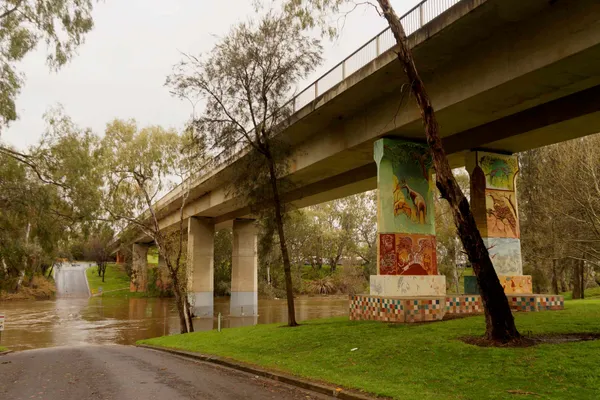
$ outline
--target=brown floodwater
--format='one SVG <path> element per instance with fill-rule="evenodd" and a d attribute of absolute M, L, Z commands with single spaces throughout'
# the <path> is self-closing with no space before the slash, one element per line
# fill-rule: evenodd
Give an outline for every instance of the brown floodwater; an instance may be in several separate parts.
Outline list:
<path fill-rule="evenodd" d="M 138 299 L 93 297 L 89 299 L 61 298 L 50 301 L 14 301 L 0 302 L 0 314 L 5 314 L 6 318 L 5 330 L 2 334 L 0 345 L 15 350 L 22 350 L 58 346 L 73 346 L 87 344 L 133 344 L 138 340 L 159 336 L 179 333 L 179 321 L 173 301 L 169 299 Z M 215 314 L 222 313 L 222 329 L 257 324 L 287 322 L 286 300 L 259 299 L 259 317 L 229 317 L 229 298 L 216 298 L 215 303 Z M 333 297 L 300 297 L 296 299 L 296 312 L 298 321 L 312 319 L 348 315 L 348 299 L 345 295 Z M 217 318 L 212 319 L 196 319 L 194 325 L 196 331 L 217 329 Z"/>

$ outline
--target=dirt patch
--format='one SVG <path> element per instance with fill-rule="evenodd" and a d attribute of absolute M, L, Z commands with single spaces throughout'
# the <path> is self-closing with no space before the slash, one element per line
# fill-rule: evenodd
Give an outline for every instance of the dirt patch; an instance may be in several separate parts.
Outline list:
<path fill-rule="evenodd" d="M 600 333 L 569 333 L 567 334 L 554 334 L 532 335 L 526 335 L 519 339 L 504 343 L 489 340 L 485 338 L 481 337 L 467 336 L 459 338 L 463 342 L 481 347 L 513 347 L 515 348 L 530 347 L 540 344 L 557 344 L 575 342 L 598 340 L 600 339 Z"/>

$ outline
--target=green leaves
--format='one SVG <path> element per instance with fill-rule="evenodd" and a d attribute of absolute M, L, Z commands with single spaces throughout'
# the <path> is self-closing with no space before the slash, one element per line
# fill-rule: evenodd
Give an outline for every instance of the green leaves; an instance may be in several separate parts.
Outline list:
<path fill-rule="evenodd" d="M 6 125 L 17 118 L 15 99 L 21 88 L 24 78 L 17 70 L 17 63 L 41 41 L 47 45 L 47 64 L 54 69 L 58 69 L 69 61 L 74 54 L 78 46 L 82 44 L 85 36 L 93 27 L 93 20 L 91 14 L 94 2 L 90 0 L 0 0 L 0 125 Z"/>

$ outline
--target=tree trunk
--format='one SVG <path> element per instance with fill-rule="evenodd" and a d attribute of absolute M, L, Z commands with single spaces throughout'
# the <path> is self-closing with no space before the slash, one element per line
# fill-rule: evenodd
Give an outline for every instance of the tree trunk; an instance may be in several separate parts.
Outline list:
<path fill-rule="evenodd" d="M 454 261 L 454 278 L 456 290 L 456 294 L 460 294 L 460 281 L 459 277 L 458 258 L 458 246 L 456 242 L 456 239 L 452 239 L 453 243 Z"/>
<path fill-rule="evenodd" d="M 414 96 L 420 109 L 428 144 L 430 148 L 436 173 L 436 184 L 442 195 L 449 203 L 464 248 L 473 267 L 481 291 L 481 295 L 486 317 L 486 338 L 490 340 L 505 342 L 521 337 L 515 325 L 513 316 L 510 309 L 507 298 L 494 269 L 486 247 L 478 230 L 468 202 L 454 178 L 439 136 L 439 128 L 432 105 L 415 65 L 412 55 L 406 43 L 406 35 L 399 19 L 388 0 L 378 0 L 384 16 L 389 24 L 399 47 L 398 57 L 404 68 Z"/>
<path fill-rule="evenodd" d="M 567 283 L 565 276 L 565 268 L 564 263 L 568 263 L 568 259 L 561 259 L 559 260 L 563 265 L 564 266 L 560 268 L 558 275 L 559 275 L 560 291 L 561 292 L 567 292 L 570 288 L 568 284 Z"/>
<path fill-rule="evenodd" d="M 570 260 L 573 264 L 572 282 L 573 284 L 572 299 L 584 299 L 584 264 L 583 260 L 576 260 L 572 259 L 574 260 Z"/>
<path fill-rule="evenodd" d="M 552 279 L 551 277 L 552 292 L 557 295 L 559 294 L 558 279 L 558 268 L 557 263 L 558 265 L 558 260 L 553 258 L 552 263 Z"/>
<path fill-rule="evenodd" d="M 286 242 L 285 237 L 283 219 L 281 208 L 281 202 L 278 191 L 277 178 L 274 161 L 271 157 L 268 157 L 269 169 L 275 209 L 275 215 L 277 228 L 280 244 L 284 267 L 288 314 L 288 326 L 293 327 L 297 326 L 295 315 L 295 311 L 291 265 Z"/>
<path fill-rule="evenodd" d="M 167 267 L 171 276 L 174 295 L 179 316 L 180 322 L 180 333 L 189 333 L 194 332 L 193 322 L 191 312 L 191 308 L 186 293 L 182 291 L 180 284 L 178 274 L 168 260 L 167 263 Z M 166 256 L 165 259 L 169 259 Z"/>
<path fill-rule="evenodd" d="M 580 273 L 581 281 L 581 299 L 584 299 L 585 297 L 585 287 L 586 283 L 585 274 L 585 262 L 582 258 L 582 260 L 579 260 Z"/>

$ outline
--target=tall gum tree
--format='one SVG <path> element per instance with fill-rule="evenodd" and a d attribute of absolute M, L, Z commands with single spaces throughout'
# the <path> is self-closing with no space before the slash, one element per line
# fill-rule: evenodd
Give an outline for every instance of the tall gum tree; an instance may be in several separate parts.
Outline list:
<path fill-rule="evenodd" d="M 442 197 L 448 201 L 458 233 L 468 258 L 471 263 L 479 285 L 486 318 L 486 338 L 495 341 L 506 342 L 520 338 L 508 302 L 480 233 L 477 227 L 467 199 L 454 178 L 439 133 L 439 127 L 431 101 L 414 61 L 412 53 L 407 44 L 406 35 L 400 20 L 389 0 L 378 0 L 374 2 L 365 2 L 376 8 L 379 13 L 388 23 L 398 46 L 397 55 L 410 84 L 411 92 L 420 110 L 426 137 L 433 159 L 437 185 Z M 351 0 L 286 0 L 285 7 L 287 12 L 297 17 L 302 26 L 326 25 L 325 15 L 339 11 L 341 6 Z"/>
<path fill-rule="evenodd" d="M 181 333 L 193 332 L 192 313 L 187 294 L 187 276 L 183 251 L 184 247 L 185 223 L 184 210 L 189 192 L 188 184 L 192 179 L 188 162 L 198 158 L 186 156 L 185 136 L 180 136 L 174 131 L 155 126 L 139 129 L 134 121 L 115 120 L 108 125 L 102 142 L 105 171 L 104 187 L 106 192 L 103 197 L 104 209 L 111 220 L 125 224 L 128 230 L 135 231 L 145 235 L 154 241 L 160 255 L 164 260 L 171 279 L 180 321 Z M 182 185 L 182 200 L 179 206 L 179 222 L 175 228 L 168 230 L 160 228 L 157 204 L 159 197 L 179 184 Z"/>
<path fill-rule="evenodd" d="M 241 150 L 246 153 L 237 163 L 231 185 L 232 192 L 246 198 L 254 212 L 268 215 L 279 238 L 285 276 L 289 326 L 296 326 L 290 257 L 285 237 L 284 222 L 286 210 L 282 195 L 286 190 L 287 183 L 284 178 L 287 171 L 288 148 L 277 136 L 287 125 L 294 106 L 287 101 L 292 97 L 296 82 L 305 79 L 321 61 L 321 46 L 319 41 L 308 36 L 299 24 L 293 24 L 293 16 L 272 10 L 262 14 L 257 20 L 237 24 L 215 46 L 209 53 L 197 57 L 189 55 L 175 67 L 175 71 L 166 81 L 176 95 L 186 99 L 199 97 L 205 101 L 204 113 L 193 122 L 198 136 L 207 138 L 208 143 L 226 159 Z"/>

